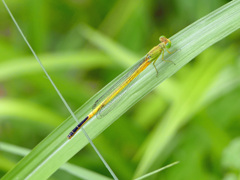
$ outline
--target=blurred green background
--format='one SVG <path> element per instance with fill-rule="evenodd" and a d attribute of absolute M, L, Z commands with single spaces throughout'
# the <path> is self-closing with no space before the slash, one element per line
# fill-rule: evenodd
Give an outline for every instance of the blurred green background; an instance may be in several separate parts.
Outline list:
<path fill-rule="evenodd" d="M 157 126 L 175 123 L 167 121 L 169 114 L 176 109 L 180 109 L 185 100 L 190 101 L 189 108 L 184 108 L 184 115 L 181 119 L 167 144 L 162 145 L 159 154 L 151 165 L 148 171 L 156 169 L 175 161 L 180 161 L 180 163 L 148 179 L 237 179 L 240 171 L 239 155 L 240 151 L 240 47 L 240 34 L 238 30 L 220 42 L 209 48 L 143 99 L 93 141 L 116 174 L 121 179 L 130 179 L 134 174 L 142 162 L 142 157 L 146 156 L 149 140 L 157 130 Z M 170 37 L 190 24 L 228 2 L 227 0 L 172 0 L 168 1 L 150 0 L 146 1 L 140 0 L 106 0 L 96 1 L 90 0 L 60 1 L 13 1 L 9 0 L 8 5 L 30 43 L 39 56 L 54 81 L 74 111 L 78 108 L 105 85 L 124 70 L 129 67 L 158 43 L 158 37 L 163 34 Z M 24 42 L 3 6 L 1 4 L 0 14 L 0 141 L 32 149 L 54 129 L 70 115 L 57 95 Z M 108 172 L 89 144 L 88 146 L 69 161 L 72 163 L 110 177 Z M 5 152 L 0 150 L 0 178 L 12 168 L 22 157 Z M 79 179 L 64 171 L 58 170 L 50 179 Z M 120 51 L 113 52 L 106 47 L 109 40 L 116 44 Z M 88 28 L 101 32 L 103 39 L 94 39 Z M 126 51 L 127 57 L 119 54 L 122 50 Z M 219 61 L 221 66 L 215 67 Z"/>

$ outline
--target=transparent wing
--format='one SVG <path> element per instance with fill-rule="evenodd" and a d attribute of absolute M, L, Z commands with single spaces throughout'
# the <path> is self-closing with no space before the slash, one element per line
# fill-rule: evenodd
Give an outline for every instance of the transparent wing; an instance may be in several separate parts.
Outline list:
<path fill-rule="evenodd" d="M 106 115 L 120 102 L 122 98 L 121 97 L 126 93 L 128 89 L 130 89 L 132 85 L 136 82 L 137 78 L 137 77 L 134 79 L 121 91 L 109 102 L 105 105 L 101 107 L 97 113 L 97 118 L 101 118 Z M 113 91 L 117 88 L 132 74 L 133 74 L 145 60 L 145 58 L 141 58 L 143 59 L 138 63 L 126 74 L 115 83 L 115 84 L 110 87 L 108 91 L 97 100 L 94 104 L 92 108 L 94 109 L 101 103 L 106 100 Z"/>
<path fill-rule="evenodd" d="M 122 96 L 135 84 L 138 78 L 137 76 L 134 80 L 133 80 L 121 91 L 109 102 L 103 106 L 101 108 L 97 113 L 97 117 L 100 118 L 104 117 L 105 116 L 111 111 L 123 100 Z"/>

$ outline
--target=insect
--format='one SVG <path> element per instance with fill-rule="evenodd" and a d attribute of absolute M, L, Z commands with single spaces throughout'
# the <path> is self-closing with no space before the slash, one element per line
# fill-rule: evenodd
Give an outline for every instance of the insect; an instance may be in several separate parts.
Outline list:
<path fill-rule="evenodd" d="M 172 61 L 164 59 L 164 53 L 165 49 L 170 55 L 172 53 L 168 50 L 171 46 L 171 41 L 167 38 L 164 36 L 160 36 L 159 40 L 160 42 L 159 44 L 151 49 L 139 64 L 132 68 L 132 70 L 128 73 L 126 77 L 124 75 L 124 81 L 119 84 L 119 83 L 114 84 L 110 89 L 111 93 L 109 94 L 108 92 L 98 99 L 94 104 L 92 112 L 83 120 L 71 131 L 67 137 L 70 139 L 74 136 L 79 129 L 90 119 L 95 115 L 99 115 L 104 116 L 104 112 L 106 114 L 112 107 L 111 102 L 114 101 L 115 97 L 119 95 L 119 94 L 123 94 L 124 90 L 134 79 L 152 63 L 158 75 L 158 71 L 155 65 L 155 63 L 161 54 L 162 56 L 161 60 L 169 62 L 176 64 L 172 62 Z"/>

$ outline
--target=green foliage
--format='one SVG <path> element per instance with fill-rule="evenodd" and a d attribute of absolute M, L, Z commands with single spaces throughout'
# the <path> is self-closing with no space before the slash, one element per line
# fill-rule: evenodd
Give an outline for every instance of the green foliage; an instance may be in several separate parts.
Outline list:
<path fill-rule="evenodd" d="M 133 1 L 126 0 L 106 1 L 84 1 L 45 1 L 7 2 L 19 24 L 65 98 L 73 109 L 81 108 L 75 112 L 80 121 L 90 112 L 93 104 L 115 81 L 129 71 L 121 72 L 146 54 L 151 47 L 157 44 L 159 35 L 171 36 L 172 46 L 171 51 L 177 51 L 171 55 L 166 54 L 165 58 L 174 61 L 176 65 L 159 61 L 155 64 L 161 73 L 156 77 L 155 69 L 151 66 L 144 71 L 129 91 L 121 104 L 104 118 L 91 120 L 84 128 L 120 180 L 139 176 L 175 161 L 181 162 L 177 165 L 149 178 L 152 179 L 215 179 L 233 177 L 238 175 L 237 157 L 240 122 L 240 102 L 239 29 L 240 25 L 239 17 L 240 0 L 235 0 L 228 4 L 225 0 L 169 1 Z M 103 175 L 111 177 L 101 162 L 85 138 L 81 131 L 71 141 L 67 141 L 66 136 L 76 124 L 71 117 L 64 121 L 69 115 L 14 26 L 5 10 L 1 8 L 1 13 L 0 66 L 0 141 L 33 149 L 25 158 L 19 161 L 21 148 L 17 147 L 12 152 L 10 145 L 0 143 L 0 177 L 7 179 L 30 177 L 34 179 L 51 177 L 53 179 L 77 179 L 81 166 Z M 65 173 L 57 169 L 74 155 L 70 162 L 77 165 L 66 165 Z M 88 101 L 89 98 L 114 78 L 114 80 Z M 142 98 L 144 98 L 127 113 L 121 115 Z M 150 94 L 143 97 L 163 81 L 165 81 Z M 211 47 L 210 46 L 230 34 L 227 38 Z M 85 171 L 88 178 L 92 172 Z M 193 62 L 187 63 L 195 58 Z"/>

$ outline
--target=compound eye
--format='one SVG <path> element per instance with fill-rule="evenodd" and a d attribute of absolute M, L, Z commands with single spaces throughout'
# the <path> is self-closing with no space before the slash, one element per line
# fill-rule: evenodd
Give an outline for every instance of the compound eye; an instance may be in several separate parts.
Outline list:
<path fill-rule="evenodd" d="M 159 41 L 162 42 L 166 39 L 166 37 L 162 35 L 162 36 L 159 37 Z"/>
<path fill-rule="evenodd" d="M 166 48 L 170 48 L 171 46 L 171 42 L 170 39 L 166 45 L 165 44 Z"/>

